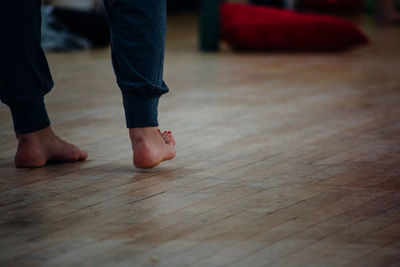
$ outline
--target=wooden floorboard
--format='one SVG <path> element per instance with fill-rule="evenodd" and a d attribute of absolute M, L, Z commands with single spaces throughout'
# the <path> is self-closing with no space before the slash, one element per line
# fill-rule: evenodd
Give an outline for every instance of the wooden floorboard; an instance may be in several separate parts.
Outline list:
<path fill-rule="evenodd" d="M 3 104 L 0 109 L 0 266 L 149 266 L 398 266 L 400 262 L 400 107 L 400 28 L 376 26 L 366 18 L 360 24 L 372 40 L 368 46 L 343 52 L 327 53 L 237 53 L 224 46 L 219 53 L 202 53 L 197 50 L 195 17 L 191 16 L 170 17 L 167 45 L 165 79 L 171 89 L 170 93 L 162 97 L 159 108 L 161 127 L 172 130 L 177 140 L 177 158 L 150 170 L 138 170 L 132 167 L 132 154 L 123 115 L 122 102 L 110 61 L 109 49 L 70 53 L 48 53 L 48 59 L 56 86 L 46 99 L 53 127 L 60 136 L 90 152 L 88 160 L 74 164 L 54 164 L 38 169 L 17 169 L 12 165 L 16 144 L 9 112 Z"/>

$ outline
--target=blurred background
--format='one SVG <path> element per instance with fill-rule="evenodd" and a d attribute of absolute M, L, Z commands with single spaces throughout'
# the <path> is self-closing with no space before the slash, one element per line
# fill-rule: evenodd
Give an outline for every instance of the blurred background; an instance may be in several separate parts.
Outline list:
<path fill-rule="evenodd" d="M 204 51 L 212 51 L 220 49 L 220 40 L 229 41 L 231 48 L 236 46 L 225 36 L 221 24 L 226 24 L 228 19 L 233 20 L 232 12 L 227 12 L 219 9 L 221 4 L 232 3 L 245 3 L 259 6 L 293 10 L 305 14 L 316 14 L 333 15 L 337 17 L 343 17 L 354 22 L 359 23 L 366 19 L 379 24 L 400 25 L 400 0 L 247 0 L 233 0 L 229 1 L 215 0 L 195 0 L 191 1 L 177 0 L 167 0 L 168 16 L 192 15 L 198 17 L 198 40 L 199 48 Z M 43 45 L 46 50 L 76 50 L 107 46 L 109 42 L 109 32 L 104 10 L 101 0 L 45 0 L 43 10 Z M 287 26 L 297 28 L 298 21 L 290 21 L 281 18 L 277 20 L 261 23 L 269 32 L 270 28 L 264 24 L 279 23 L 284 22 L 292 25 Z M 259 44 L 258 50 L 271 50 L 269 44 Z M 249 31 L 248 26 L 242 26 L 246 23 L 246 19 L 239 29 Z M 236 7 L 236 13 L 241 13 L 244 6 Z M 273 49 L 286 50 L 287 46 L 278 46 Z M 254 37 L 259 38 L 266 32 L 260 32 Z M 257 17 L 269 18 L 268 13 Z M 317 20 L 313 23 L 309 23 L 307 27 L 314 27 L 310 24 L 318 24 Z M 247 36 L 234 36 L 238 38 L 247 38 Z M 252 45 L 245 50 L 252 50 Z M 302 48 L 289 50 L 305 50 Z M 322 50 L 330 50 L 324 46 Z M 314 50 L 310 46 L 308 50 Z"/>

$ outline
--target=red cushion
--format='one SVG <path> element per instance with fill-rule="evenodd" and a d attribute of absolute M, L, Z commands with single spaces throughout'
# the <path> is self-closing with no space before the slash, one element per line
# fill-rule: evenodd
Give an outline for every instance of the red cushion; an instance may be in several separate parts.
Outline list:
<path fill-rule="evenodd" d="M 345 49 L 351 46 L 363 44 L 368 42 L 367 37 L 352 23 L 345 20 L 329 16 L 297 13 L 292 11 L 244 4 L 239 4 L 228 3 L 220 5 L 220 13 L 221 37 L 229 43 L 233 48 L 241 50 L 295 50 L 299 51 L 310 50 L 336 50 Z"/>
<path fill-rule="evenodd" d="M 301 6 L 304 8 L 323 11 L 336 12 L 353 12 L 360 11 L 363 9 L 365 0 L 301 0 Z"/>

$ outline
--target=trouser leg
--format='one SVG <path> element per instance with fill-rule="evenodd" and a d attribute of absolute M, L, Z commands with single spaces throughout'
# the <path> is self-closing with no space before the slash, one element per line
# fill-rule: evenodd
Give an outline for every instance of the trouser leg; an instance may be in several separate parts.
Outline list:
<path fill-rule="evenodd" d="M 163 80 L 163 70 L 166 27 L 166 0 L 104 0 L 111 31 L 111 38 L 112 60 L 118 84 L 122 92 L 124 106 L 127 126 L 128 128 L 158 126 L 157 114 L 158 100 L 161 95 L 168 92 L 168 88 Z"/>
<path fill-rule="evenodd" d="M 41 35 L 41 14 L 40 10 L 41 4 L 41 0 L 12 0 L 10 1 L 2 1 L 0 9 L 0 28 L 2 35 L 2 39 L 0 43 L 0 98 L 3 103 L 7 104 L 10 108 L 13 120 L 15 133 L 20 134 L 34 132 L 50 125 L 50 123 L 43 100 L 44 95 L 51 90 L 53 83 L 47 62 L 43 51 L 40 45 Z"/>

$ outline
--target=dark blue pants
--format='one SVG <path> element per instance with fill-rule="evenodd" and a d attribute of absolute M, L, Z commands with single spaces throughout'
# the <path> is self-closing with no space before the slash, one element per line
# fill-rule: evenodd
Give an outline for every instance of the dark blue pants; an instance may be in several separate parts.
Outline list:
<path fill-rule="evenodd" d="M 169 90 L 163 80 L 163 71 L 166 25 L 166 13 L 165 0 L 104 0 L 111 31 L 111 39 L 112 61 L 118 84 L 122 92 L 127 128 L 158 126 L 157 111 L 159 97 Z M 40 0 L 13 0 L 0 3 L 0 28 L 2 37 L 0 41 L 0 98 L 2 102 L 9 106 L 13 119 L 14 129 L 17 134 L 29 133 L 49 126 L 50 122 L 44 104 L 44 95 L 52 89 L 53 83 L 47 61 L 40 45 L 41 33 L 40 29 L 41 25 Z"/>

